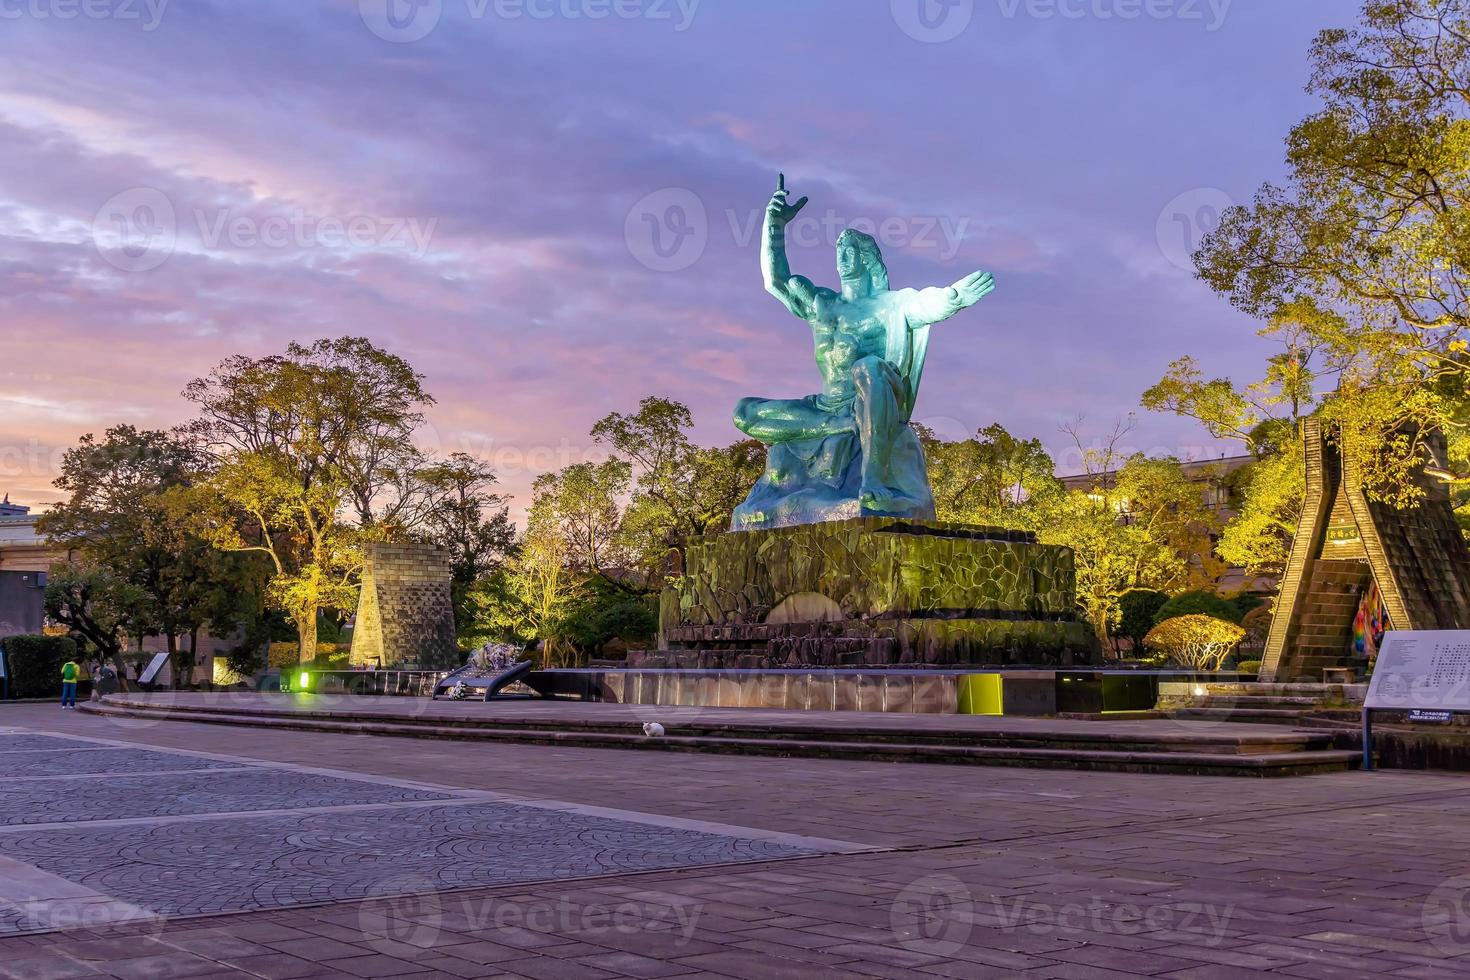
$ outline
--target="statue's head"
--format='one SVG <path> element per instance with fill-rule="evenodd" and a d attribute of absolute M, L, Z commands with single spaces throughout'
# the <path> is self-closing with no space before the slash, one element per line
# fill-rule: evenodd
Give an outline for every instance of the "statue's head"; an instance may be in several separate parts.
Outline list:
<path fill-rule="evenodd" d="M 849 227 L 840 234 L 836 246 L 838 274 L 844 282 L 859 280 L 865 282 L 868 295 L 889 289 L 888 273 L 877 242 L 872 236 Z"/>

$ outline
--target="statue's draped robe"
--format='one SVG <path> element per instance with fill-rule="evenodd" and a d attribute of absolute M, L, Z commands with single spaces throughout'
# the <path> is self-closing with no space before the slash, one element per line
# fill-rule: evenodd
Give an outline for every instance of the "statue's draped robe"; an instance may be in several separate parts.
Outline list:
<path fill-rule="evenodd" d="M 871 385 L 872 397 L 894 400 L 890 411 L 877 413 L 890 419 L 889 431 L 873 433 L 874 447 L 888 452 L 887 464 L 874 480 L 881 480 L 883 493 L 902 497 L 901 505 L 872 510 L 862 504 L 864 465 L 862 442 L 856 432 L 770 444 L 765 471 L 745 501 L 734 510 L 732 530 L 752 530 L 879 515 L 931 520 L 936 517 L 921 442 L 909 425 L 926 356 L 930 324 L 910 325 L 904 313 L 905 299 L 915 291 L 903 289 L 890 296 L 885 312 L 886 345 L 882 361 L 899 383 Z"/>

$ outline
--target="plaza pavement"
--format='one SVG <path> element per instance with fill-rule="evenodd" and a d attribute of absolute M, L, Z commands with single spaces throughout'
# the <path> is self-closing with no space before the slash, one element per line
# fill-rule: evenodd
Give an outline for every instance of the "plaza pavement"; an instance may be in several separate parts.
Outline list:
<path fill-rule="evenodd" d="M 0 706 L 0 901 L 0 976 L 24 978 L 309 977 L 1030 977 L 1470 976 L 1470 778 L 1448 774 L 1376 772 L 1265 780 L 684 754 L 267 730 L 100 716 L 34 704 Z"/>

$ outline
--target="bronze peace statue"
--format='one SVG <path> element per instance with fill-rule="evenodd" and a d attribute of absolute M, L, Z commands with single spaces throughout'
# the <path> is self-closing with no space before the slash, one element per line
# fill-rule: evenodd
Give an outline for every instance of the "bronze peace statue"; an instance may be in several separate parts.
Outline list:
<path fill-rule="evenodd" d="M 837 238 L 836 255 L 840 289 L 833 290 L 791 273 L 785 249 L 785 227 L 807 203 L 805 196 L 790 205 L 783 175 L 765 213 L 760 255 L 765 286 L 791 313 L 809 323 L 822 382 L 821 392 L 798 399 L 743 398 L 733 413 L 736 427 L 769 447 L 765 472 L 732 518 L 734 531 L 779 527 L 869 516 L 888 516 L 933 520 L 935 512 L 921 445 L 910 423 L 925 360 L 931 326 L 974 304 L 995 289 L 991 274 L 976 271 L 948 287 L 890 290 L 887 270 L 875 238 L 849 227 Z"/>

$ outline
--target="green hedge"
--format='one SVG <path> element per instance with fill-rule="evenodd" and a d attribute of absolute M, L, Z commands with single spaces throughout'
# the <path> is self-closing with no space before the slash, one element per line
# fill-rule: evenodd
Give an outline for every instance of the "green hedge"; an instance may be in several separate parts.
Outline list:
<path fill-rule="evenodd" d="M 5 638 L 3 642 L 10 672 L 10 695 L 14 698 L 35 698 L 59 696 L 61 684 L 61 667 L 68 660 L 77 659 L 77 645 L 71 638 L 36 635 L 19 635 Z"/>
<path fill-rule="evenodd" d="M 1154 617 L 1155 626 L 1169 619 L 1190 615 L 1207 615 L 1224 621 L 1238 624 L 1244 614 L 1237 606 L 1213 593 L 1201 591 L 1190 591 L 1174 596 L 1156 610 Z"/>

